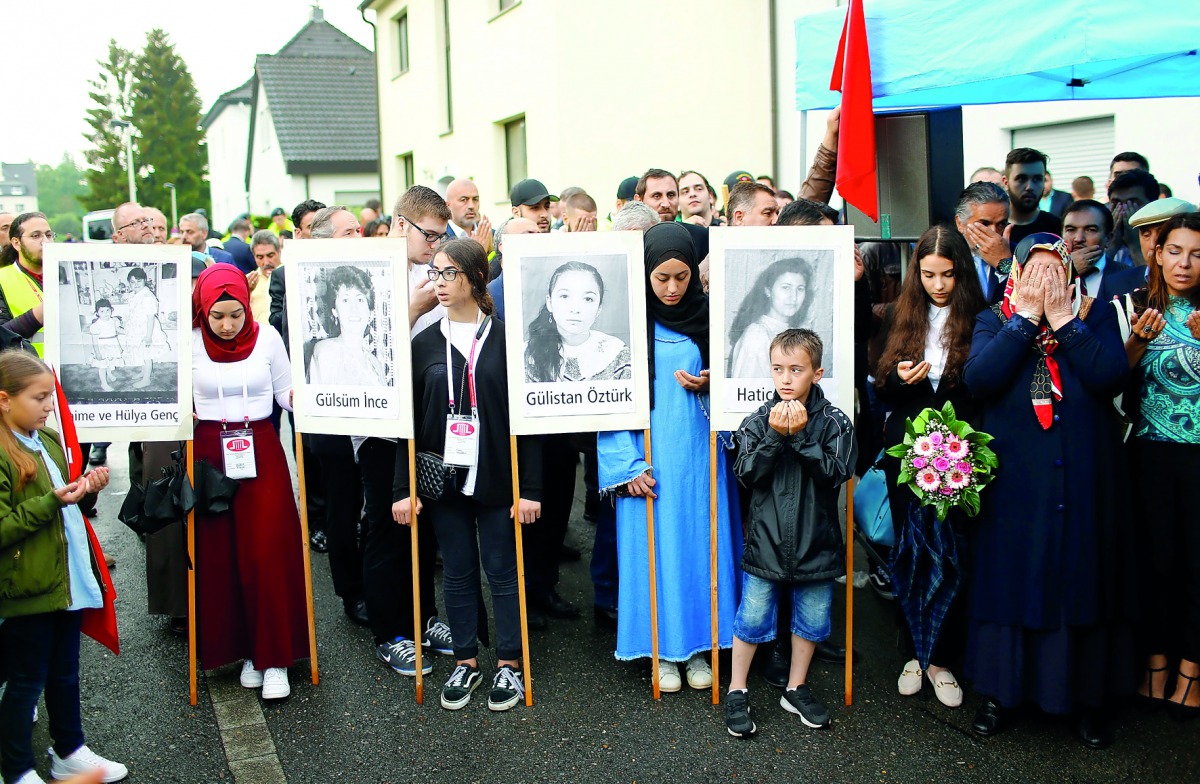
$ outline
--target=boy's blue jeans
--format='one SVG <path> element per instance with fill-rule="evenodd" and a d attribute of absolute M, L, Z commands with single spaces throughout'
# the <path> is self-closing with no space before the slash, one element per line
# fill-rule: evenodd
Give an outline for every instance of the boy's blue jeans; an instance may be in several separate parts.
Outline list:
<path fill-rule="evenodd" d="M 790 629 L 792 634 L 812 642 L 822 642 L 829 637 L 831 630 L 831 610 L 833 594 L 833 580 L 827 580 L 786 585 L 743 572 L 742 597 L 734 620 L 733 635 L 746 643 L 759 644 L 775 640 L 777 633 L 777 618 L 780 593 L 789 589 L 792 599 L 792 616 Z"/>

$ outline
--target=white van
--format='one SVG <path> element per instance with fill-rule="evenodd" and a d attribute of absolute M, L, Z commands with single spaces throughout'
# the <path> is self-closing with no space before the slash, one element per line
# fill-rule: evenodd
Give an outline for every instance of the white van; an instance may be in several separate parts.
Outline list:
<path fill-rule="evenodd" d="M 82 241 L 92 243 L 112 243 L 113 227 L 111 219 L 115 211 L 114 209 L 106 209 L 87 213 L 82 219 Z"/>

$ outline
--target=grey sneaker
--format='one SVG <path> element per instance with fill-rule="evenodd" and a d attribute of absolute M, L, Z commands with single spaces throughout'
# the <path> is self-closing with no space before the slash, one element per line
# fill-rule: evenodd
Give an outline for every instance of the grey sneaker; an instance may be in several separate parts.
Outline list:
<path fill-rule="evenodd" d="M 444 655 L 453 655 L 453 642 L 450 627 L 436 617 L 432 617 L 428 622 L 422 641 L 422 647 Z"/>
<path fill-rule="evenodd" d="M 725 698 L 725 716 L 727 731 L 732 736 L 740 738 L 748 738 L 756 732 L 756 726 L 750 717 L 750 710 L 748 692 L 743 690 L 728 692 Z"/>
<path fill-rule="evenodd" d="M 440 700 L 442 707 L 451 710 L 457 710 L 462 708 L 470 701 L 472 692 L 477 688 L 481 680 L 481 675 L 478 668 L 465 664 L 458 664 L 442 690 Z"/>
<path fill-rule="evenodd" d="M 489 709 L 496 712 L 508 710 L 524 697 L 525 692 L 522 674 L 508 665 L 503 665 L 497 669 L 489 696 L 488 705 Z"/>
<path fill-rule="evenodd" d="M 402 637 L 398 637 L 391 641 L 383 643 L 377 646 L 376 651 L 377 658 L 401 675 L 416 676 L 416 660 L 415 645 L 412 641 Z M 422 674 L 428 674 L 432 672 L 432 663 L 426 658 L 422 658 Z"/>
<path fill-rule="evenodd" d="M 804 684 L 792 689 L 785 689 L 784 693 L 780 700 L 780 705 L 787 711 L 799 716 L 803 724 L 809 727 L 818 729 L 827 727 L 831 721 L 827 707 L 814 697 L 808 685 Z"/>

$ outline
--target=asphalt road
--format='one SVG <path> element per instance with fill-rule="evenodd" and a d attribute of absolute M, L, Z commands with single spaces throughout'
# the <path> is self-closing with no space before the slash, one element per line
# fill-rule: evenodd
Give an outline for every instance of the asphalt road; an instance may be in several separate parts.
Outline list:
<path fill-rule="evenodd" d="M 894 681 L 902 666 L 892 608 L 867 589 L 856 590 L 856 647 L 862 658 L 855 671 L 854 706 L 842 707 L 842 668 L 816 664 L 811 683 L 833 710 L 832 729 L 814 732 L 778 707 L 778 693 L 754 675 L 750 693 L 759 733 L 749 742 L 731 738 L 724 729 L 722 708 L 711 704 L 709 693 L 688 691 L 652 700 L 648 664 L 618 662 L 612 657 L 615 635 L 595 628 L 590 618 L 558 623 L 531 638 L 535 706 L 490 714 L 483 688 L 465 710 L 451 713 L 438 706 L 438 690 L 453 667 L 448 657 L 435 657 L 423 705 L 415 705 L 413 679 L 394 674 L 375 659 L 370 634 L 347 621 L 333 592 L 326 557 L 313 554 L 321 683 L 312 687 L 306 663 L 292 668 L 292 698 L 262 708 L 286 780 L 295 784 L 323 782 L 585 782 L 1185 782 L 1200 777 L 1200 722 L 1179 725 L 1161 713 L 1145 716 L 1128 706 L 1115 711 L 1116 744 L 1100 753 L 1082 748 L 1064 721 L 1031 714 L 996 739 L 980 740 L 968 731 L 979 698 L 969 692 L 963 708 L 948 710 L 932 698 L 898 696 Z M 166 619 L 145 614 L 144 548 L 115 518 L 128 479 L 122 444 L 110 450 L 113 481 L 101 501 L 96 528 L 107 549 L 115 555 L 122 654 L 118 657 L 85 640 L 82 661 L 84 724 L 91 748 L 128 764 L 132 782 L 234 782 L 209 692 L 215 681 L 202 676 L 199 706 L 188 706 L 185 644 L 167 631 Z M 561 594 L 582 608 L 588 609 L 592 598 L 586 562 L 592 530 L 577 517 L 568 540 L 585 551 L 583 562 L 564 565 Z M 35 747 L 49 745 L 44 720 L 36 728 Z M 244 784 L 258 780 L 243 770 L 235 779 Z M 493 663 L 486 652 L 481 658 L 486 674 Z M 728 654 L 721 665 L 727 683 Z"/>

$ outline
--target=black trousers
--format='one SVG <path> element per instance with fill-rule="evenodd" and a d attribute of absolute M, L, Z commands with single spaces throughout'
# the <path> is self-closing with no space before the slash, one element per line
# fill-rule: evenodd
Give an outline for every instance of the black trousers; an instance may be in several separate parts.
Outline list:
<path fill-rule="evenodd" d="M 411 529 L 395 522 L 391 513 L 393 498 L 392 487 L 397 448 L 397 443 L 370 437 L 360 446 L 358 455 L 366 507 L 367 529 L 363 551 L 363 588 L 371 628 L 377 644 L 399 637 L 412 638 L 414 633 Z M 434 570 L 437 550 L 437 540 L 429 516 L 422 514 L 418 520 L 418 572 L 422 629 L 436 614 Z"/>
<path fill-rule="evenodd" d="M 325 532 L 328 540 L 330 569 L 335 591 L 345 602 L 357 602 L 363 595 L 363 561 L 357 534 L 363 508 L 363 488 L 359 468 L 354 459 L 352 444 L 349 436 L 311 435 L 312 449 L 320 466 L 320 481 L 325 498 Z"/>
<path fill-rule="evenodd" d="M 543 492 L 541 516 L 537 522 L 523 528 L 523 550 L 527 590 L 534 596 L 543 596 L 555 590 L 559 580 L 559 564 L 573 502 L 579 458 L 579 453 L 569 434 L 542 435 L 543 453 Z"/>
<path fill-rule="evenodd" d="M 1139 529 L 1138 583 L 1140 610 L 1139 646 L 1146 655 L 1166 654 L 1171 658 L 1181 657 L 1193 662 L 1200 662 L 1200 509 L 1197 505 L 1195 486 L 1200 474 L 1200 445 L 1155 441 L 1135 438 L 1130 441 L 1133 467 L 1149 467 L 1154 477 L 1134 480 L 1138 514 L 1135 523 Z"/>

